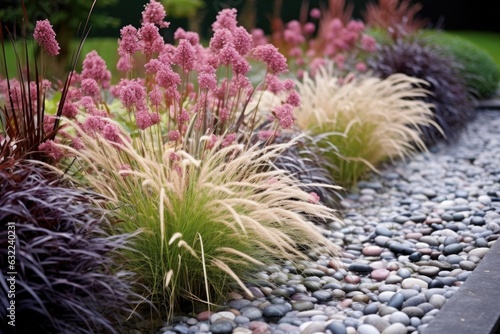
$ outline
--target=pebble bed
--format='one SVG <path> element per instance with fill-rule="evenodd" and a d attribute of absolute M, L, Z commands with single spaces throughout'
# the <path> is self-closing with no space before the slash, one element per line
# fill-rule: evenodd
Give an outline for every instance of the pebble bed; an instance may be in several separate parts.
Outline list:
<path fill-rule="evenodd" d="M 500 111 L 479 111 L 477 117 L 452 145 L 440 145 L 407 161 L 384 167 L 380 175 L 374 175 L 369 181 L 359 182 L 359 189 L 342 200 L 340 214 L 346 224 L 333 223 L 325 227 L 324 234 L 342 248 L 341 262 L 343 268 L 335 270 L 332 259 L 318 254 L 309 262 L 271 266 L 260 274 L 260 286 L 249 287 L 256 298 L 251 299 L 234 292 L 226 306 L 212 312 L 206 311 L 195 315 L 175 317 L 173 322 L 163 324 L 157 334 L 220 333 L 255 333 L 294 334 L 329 333 L 392 334 L 425 333 L 425 329 L 448 300 L 466 280 L 500 235 Z M 131 332 L 141 333 L 140 329 Z"/>

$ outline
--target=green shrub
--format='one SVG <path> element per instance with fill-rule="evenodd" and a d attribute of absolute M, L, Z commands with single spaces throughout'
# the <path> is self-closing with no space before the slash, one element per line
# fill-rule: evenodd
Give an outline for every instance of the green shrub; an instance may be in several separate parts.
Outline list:
<path fill-rule="evenodd" d="M 465 80 L 468 89 L 477 99 L 486 99 L 494 95 L 499 86 L 500 80 L 500 70 L 495 63 L 492 57 L 484 50 L 474 44 L 463 38 L 443 32 L 435 31 L 427 31 L 425 34 L 428 43 L 440 45 L 454 57 L 459 64 L 463 65 L 459 69 L 459 73 Z"/>

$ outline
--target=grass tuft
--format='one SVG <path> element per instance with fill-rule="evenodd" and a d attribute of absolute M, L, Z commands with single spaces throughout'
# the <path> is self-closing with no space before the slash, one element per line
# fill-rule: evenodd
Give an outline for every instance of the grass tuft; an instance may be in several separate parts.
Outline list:
<path fill-rule="evenodd" d="M 121 222 L 114 228 L 127 233 L 143 230 L 135 239 L 136 252 L 128 252 L 125 265 L 137 272 L 142 283 L 151 288 L 151 300 L 158 305 L 162 305 L 169 316 L 180 310 L 192 309 L 197 302 L 218 303 L 235 285 L 251 295 L 244 284 L 252 280 L 252 275 L 262 265 L 278 259 L 296 260 L 306 258 L 299 246 L 315 249 L 317 245 L 333 256 L 337 255 L 338 249 L 326 239 L 308 219 L 337 220 L 332 209 L 311 201 L 311 195 L 301 190 L 298 182 L 283 171 L 272 168 L 272 161 L 291 144 L 271 145 L 262 149 L 255 146 L 248 148 L 241 144 L 234 144 L 223 148 L 220 140 L 214 148 L 205 150 L 201 160 L 197 160 L 185 151 L 175 150 L 167 144 L 163 147 L 153 146 L 159 140 L 144 141 L 140 139 L 124 140 L 122 145 L 111 144 L 99 137 L 93 138 L 79 131 L 86 148 L 83 152 L 66 147 L 80 162 L 86 180 L 96 191 L 113 199 L 109 206 L 114 207 Z M 124 164 L 131 168 L 120 169 Z M 151 131 L 152 136 L 159 132 Z"/>
<path fill-rule="evenodd" d="M 349 76 L 345 78 L 337 77 L 332 67 L 325 67 L 313 78 L 307 76 L 297 85 L 303 101 L 296 114 L 298 126 L 309 133 L 324 136 L 323 145 L 332 148 L 326 153 L 330 163 L 337 168 L 331 170 L 333 178 L 343 186 L 352 186 L 369 171 L 376 171 L 377 165 L 384 160 L 409 157 L 417 151 L 427 149 L 420 136 L 420 127 L 425 126 L 438 127 L 432 120 L 431 105 L 420 100 L 429 94 L 423 87 L 427 85 L 425 81 L 400 74 L 393 75 L 384 80 L 373 77 L 359 77 Z"/>

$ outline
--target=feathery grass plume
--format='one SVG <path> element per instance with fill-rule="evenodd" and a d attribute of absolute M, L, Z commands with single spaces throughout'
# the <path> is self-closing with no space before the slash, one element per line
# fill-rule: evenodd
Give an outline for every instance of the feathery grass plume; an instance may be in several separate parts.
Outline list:
<path fill-rule="evenodd" d="M 443 51 L 452 55 L 462 66 L 458 68 L 460 74 L 464 79 L 469 92 L 477 99 L 486 99 L 492 97 L 499 87 L 500 79 L 500 70 L 488 52 L 482 49 L 473 43 L 461 37 L 452 35 L 443 31 L 429 30 L 424 31 L 424 40 L 427 44 L 434 45 L 441 45 L 444 49 Z"/>
<path fill-rule="evenodd" d="M 324 67 L 312 78 L 306 75 L 302 81 L 297 83 L 297 88 L 302 98 L 302 105 L 296 110 L 297 125 L 308 133 L 315 135 L 322 134 L 336 149 L 328 152 L 328 159 L 337 169 L 331 170 L 335 180 L 344 186 L 353 185 L 370 170 L 376 171 L 377 164 L 387 159 L 404 158 L 412 155 L 418 150 L 425 150 L 426 147 L 420 136 L 420 126 L 437 126 L 432 119 L 431 105 L 420 100 L 429 93 L 423 88 L 428 84 L 424 81 L 401 74 L 393 75 L 383 80 L 378 78 L 349 76 L 344 78 L 336 76 L 333 66 Z"/>
<path fill-rule="evenodd" d="M 155 146 L 155 141 L 121 140 L 121 144 L 111 143 L 98 136 L 92 137 L 78 130 L 86 149 L 80 151 L 66 147 L 82 164 L 87 182 L 99 192 L 111 198 L 121 223 L 114 226 L 118 231 L 131 232 L 141 229 L 143 233 L 136 237 L 134 247 L 138 250 L 127 255 L 125 265 L 137 272 L 142 283 L 151 288 L 150 300 L 165 308 L 169 316 L 194 302 L 207 301 L 219 302 L 235 283 L 251 295 L 243 283 L 252 281 L 252 276 L 263 264 L 280 259 L 298 260 L 306 257 L 298 245 L 311 249 L 324 248 L 324 254 L 337 255 L 339 250 L 324 237 L 310 219 L 337 220 L 332 209 L 317 203 L 310 194 L 301 190 L 299 183 L 284 171 L 270 168 L 274 159 L 293 143 L 246 148 L 244 144 L 223 145 L 223 139 L 214 143 L 212 149 L 205 150 L 201 160 L 195 159 L 192 155 L 169 144 L 162 147 Z M 209 141 L 211 137 L 205 136 L 201 141 Z"/>
<path fill-rule="evenodd" d="M 419 97 L 424 101 L 433 105 L 433 119 L 440 126 L 441 130 L 433 126 L 423 125 L 421 129 L 424 142 L 428 145 L 432 145 L 443 139 L 450 141 L 456 138 L 460 131 L 474 115 L 474 108 L 475 102 L 469 93 L 463 79 L 460 75 L 461 64 L 441 46 L 427 43 L 421 35 L 414 35 L 380 46 L 378 52 L 367 61 L 369 67 L 373 70 L 374 74 L 382 78 L 386 78 L 396 73 L 405 74 L 409 76 L 427 81 L 430 85 L 426 88 L 432 93 Z"/>
<path fill-rule="evenodd" d="M 9 303 L 12 284 L 6 284 L 11 276 L 10 272 L 15 272 L 15 322 L 17 333 L 117 333 L 120 328 L 119 323 L 133 312 L 133 306 L 143 299 L 133 291 L 132 273 L 121 270 L 116 263 L 119 253 L 128 248 L 131 234 L 119 234 L 109 235 L 106 231 L 109 227 L 108 212 L 97 205 L 101 199 L 95 194 L 68 188 L 58 176 L 44 167 L 25 162 L 16 164 L 16 169 L 11 172 L 0 170 L 0 280 L 0 332 L 10 333 Z"/>

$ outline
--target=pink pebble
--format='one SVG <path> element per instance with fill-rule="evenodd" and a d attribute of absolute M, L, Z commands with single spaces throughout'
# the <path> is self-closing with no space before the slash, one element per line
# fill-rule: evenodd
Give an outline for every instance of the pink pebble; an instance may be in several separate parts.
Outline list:
<path fill-rule="evenodd" d="M 373 279 L 380 282 L 381 281 L 385 280 L 389 275 L 390 273 L 390 271 L 386 269 L 375 269 L 377 270 L 373 270 L 370 275 L 372 279 Z"/>
<path fill-rule="evenodd" d="M 368 247 L 364 247 L 362 251 L 363 255 L 368 256 L 379 256 L 382 252 L 382 248 L 378 246 L 366 246 Z"/>

